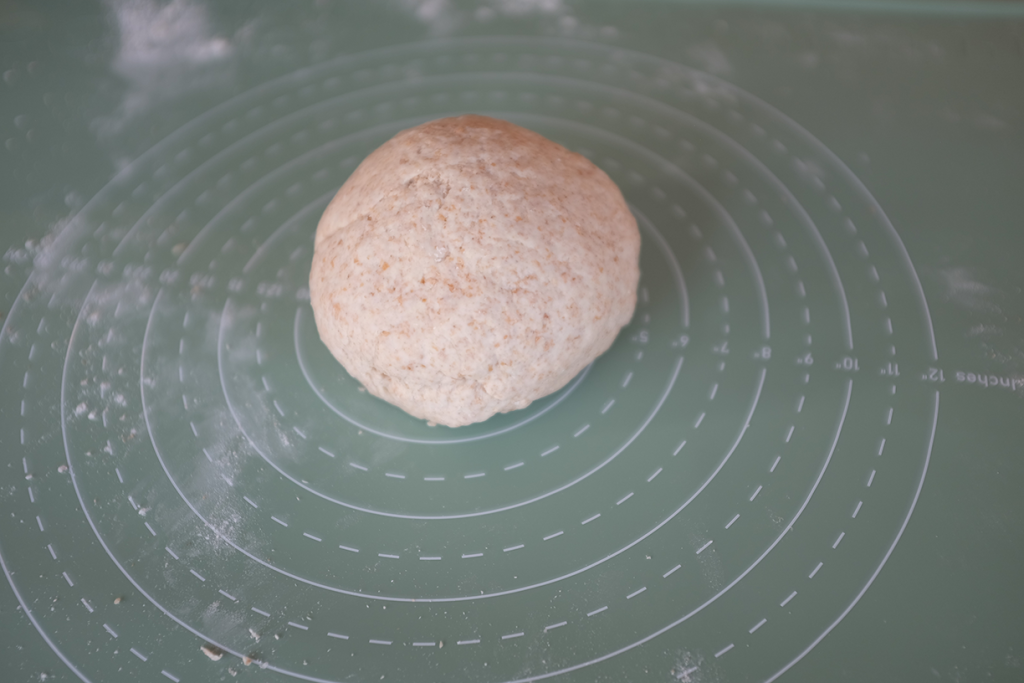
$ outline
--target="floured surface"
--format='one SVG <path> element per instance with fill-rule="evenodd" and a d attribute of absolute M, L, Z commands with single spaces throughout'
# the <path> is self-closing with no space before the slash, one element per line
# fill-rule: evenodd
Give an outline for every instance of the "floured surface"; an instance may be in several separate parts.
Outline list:
<path fill-rule="evenodd" d="M 1006 222 L 1021 169 L 1010 132 L 974 124 L 983 114 L 1014 123 L 997 101 L 1017 100 L 1018 54 L 998 59 L 997 22 L 932 21 L 927 31 L 860 14 L 786 23 L 768 14 L 647 4 L 665 17 L 656 34 L 622 30 L 620 49 L 575 42 L 556 32 L 578 18 L 577 38 L 602 26 L 639 27 L 632 2 L 541 11 L 558 3 L 491 1 L 477 27 L 521 36 L 546 21 L 545 40 L 491 36 L 385 48 L 411 31 L 464 33 L 474 11 L 446 3 L 375 3 L 359 12 L 404 13 L 411 24 L 364 37 L 355 6 L 286 13 L 332 36 L 330 45 L 281 33 L 279 19 L 225 27 L 226 8 L 192 22 L 204 0 L 188 0 L 152 14 L 189 20 L 194 41 L 161 22 L 166 67 L 125 69 L 134 41 L 96 41 L 112 64 L 103 78 L 131 80 L 115 91 L 84 69 L 60 76 L 59 59 L 96 38 L 75 12 L 70 43 L 25 39 L 2 84 L 11 108 L 5 151 L 26 174 L 6 186 L 14 210 L 0 238 L 0 472 L 0 612 L 5 614 L 0 660 L 10 681 L 225 681 L 255 673 L 268 680 L 623 681 L 825 681 L 839 668 L 859 680 L 918 680 L 922 675 L 983 671 L 1016 681 L 1023 602 L 1007 568 L 1018 566 L 1020 400 L 1019 237 Z M 643 234 L 637 310 L 610 349 L 561 390 L 524 408 L 458 429 L 434 428 L 363 391 L 320 342 L 307 291 L 317 219 L 362 159 L 400 130 L 462 111 L 484 112 L 529 128 L 594 161 L 622 190 Z M 76 213 L 52 239 L 18 237 L 38 205 L 40 219 Z M 216 46 L 219 35 L 230 45 L 197 66 L 170 46 Z M 324 59 L 334 44 L 346 55 L 294 72 L 294 55 Z M 947 563 L 998 547 L 994 563 Z M 92 120 L 102 154 L 75 137 Z M 62 77 L 92 96 L 67 99 Z M 99 192 L 119 159 L 136 159 Z M 949 50 L 920 51 L 941 33 Z M 143 85 L 134 76 L 180 74 Z M 181 101 L 216 87 L 210 101 Z"/>

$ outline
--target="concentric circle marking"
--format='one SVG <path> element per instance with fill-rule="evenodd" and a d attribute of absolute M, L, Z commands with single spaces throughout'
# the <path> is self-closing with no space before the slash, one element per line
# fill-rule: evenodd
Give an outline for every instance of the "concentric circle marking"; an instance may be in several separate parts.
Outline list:
<path fill-rule="evenodd" d="M 3 570 L 34 626 L 82 680 L 205 677 L 211 665 L 192 656 L 204 640 L 291 678 L 325 681 L 435 670 L 444 680 L 532 680 L 579 675 L 627 678 L 638 662 L 677 671 L 712 670 L 729 679 L 774 680 L 790 669 L 855 606 L 894 549 L 920 492 L 938 417 L 938 394 L 904 380 L 897 370 L 937 358 L 925 300 L 905 249 L 876 202 L 837 157 L 782 114 L 725 82 L 651 57 L 574 42 L 487 38 L 389 48 L 310 68 L 243 94 L 203 115 L 125 169 L 82 210 L 34 272 L 0 334 L 0 370 L 12 391 L 0 398 L 8 465 L 26 478 L 0 501 L 0 548 L 36 547 L 37 555 L 2 553 Z M 533 128 L 596 161 L 622 188 L 643 230 L 642 280 L 636 317 L 610 351 L 566 389 L 528 409 L 464 430 L 432 429 L 363 394 L 318 344 L 305 289 L 316 219 L 341 181 L 368 152 L 404 126 L 467 110 L 491 113 Z"/>

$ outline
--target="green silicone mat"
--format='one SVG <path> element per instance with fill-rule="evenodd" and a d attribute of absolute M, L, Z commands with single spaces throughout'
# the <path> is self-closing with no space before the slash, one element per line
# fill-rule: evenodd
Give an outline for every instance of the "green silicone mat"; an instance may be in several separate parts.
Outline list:
<path fill-rule="evenodd" d="M 601 681 L 1022 680 L 1021 611 L 1024 337 L 1021 260 L 1024 171 L 1024 24 L 1018 4 L 577 3 L 553 1 L 231 4 L 177 0 L 56 5 L 12 4 L 3 10 L 4 272 L 0 279 L 0 561 L 4 574 L 0 655 L 4 681 Z M 316 222 L 332 195 L 364 156 L 401 129 L 465 111 L 497 116 L 537 131 L 596 162 L 622 188 L 643 234 L 637 314 L 612 348 L 563 389 L 523 410 L 460 429 L 431 427 L 368 395 L 331 357 L 316 335 L 307 286 Z"/>

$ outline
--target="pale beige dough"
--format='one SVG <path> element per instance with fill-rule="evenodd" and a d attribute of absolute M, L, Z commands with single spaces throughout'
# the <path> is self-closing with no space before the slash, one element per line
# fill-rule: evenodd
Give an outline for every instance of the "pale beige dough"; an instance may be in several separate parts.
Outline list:
<path fill-rule="evenodd" d="M 610 346 L 634 312 L 639 274 L 640 234 L 617 185 L 588 160 L 531 131 L 497 119 L 468 115 L 437 120 L 401 132 L 367 156 L 335 196 L 318 223 L 310 281 L 311 301 L 321 339 L 346 370 L 372 393 L 418 418 L 453 427 L 483 421 L 497 413 L 518 409 L 562 387 Z"/>

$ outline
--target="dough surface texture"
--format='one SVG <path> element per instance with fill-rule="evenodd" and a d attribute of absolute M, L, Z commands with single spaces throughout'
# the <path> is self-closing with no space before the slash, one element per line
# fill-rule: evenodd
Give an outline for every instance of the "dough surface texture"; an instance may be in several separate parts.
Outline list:
<path fill-rule="evenodd" d="M 640 234 L 618 186 L 590 161 L 529 130 L 492 118 L 468 115 L 433 121 L 401 132 L 370 154 L 356 169 L 327 207 L 318 225 L 310 281 L 311 301 L 321 339 L 344 368 L 370 392 L 416 417 L 451 427 L 480 422 L 495 414 L 520 409 L 562 387 L 609 347 L 634 312 L 639 274 Z"/>

